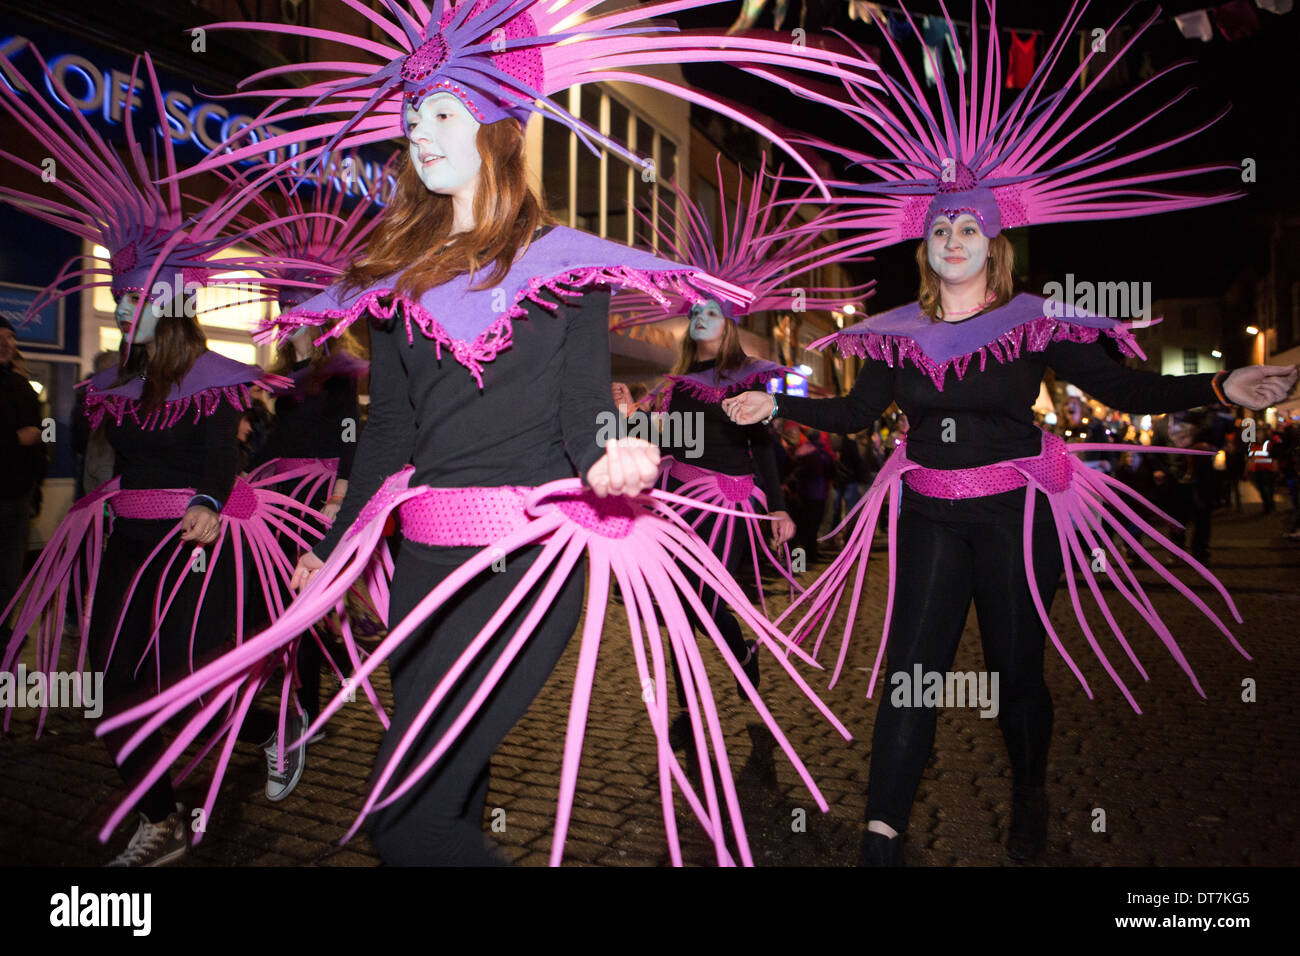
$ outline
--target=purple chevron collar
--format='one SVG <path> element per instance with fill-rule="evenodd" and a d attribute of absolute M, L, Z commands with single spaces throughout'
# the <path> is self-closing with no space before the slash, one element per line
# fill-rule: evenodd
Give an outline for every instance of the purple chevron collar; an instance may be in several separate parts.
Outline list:
<path fill-rule="evenodd" d="M 1087 314 L 1077 309 L 1069 321 L 1054 317 L 1047 299 L 1024 292 L 1003 306 L 958 322 L 931 322 L 915 302 L 875 315 L 811 344 L 816 349 L 833 342 L 844 354 L 883 361 L 890 366 L 909 360 L 928 373 L 940 391 L 950 366 L 960 380 L 965 374 L 972 359 L 978 357 L 980 370 L 984 370 L 989 354 L 999 363 L 1015 360 L 1022 350 L 1043 351 L 1053 341 L 1095 342 L 1103 332 L 1115 339 L 1123 354 L 1145 357 L 1128 327 L 1122 320 Z"/>
<path fill-rule="evenodd" d="M 301 325 L 326 325 L 331 328 L 317 342 L 339 335 L 363 314 L 382 321 L 400 315 L 413 342 L 415 329 L 434 341 L 440 353 L 445 346 L 482 386 L 481 368 L 511 344 L 511 320 L 526 316 L 525 299 L 554 311 L 562 297 L 572 297 L 589 287 L 618 287 L 646 293 L 668 309 L 675 295 L 693 302 L 709 298 L 746 305 L 753 299 L 746 290 L 696 269 L 566 227 L 555 227 L 531 243 L 506 276 L 496 286 L 474 291 L 469 275 L 461 275 L 424 293 L 417 302 L 393 295 L 396 276 L 389 277 L 368 288 L 344 295 L 337 284 L 276 321 L 280 333 Z M 266 328 L 257 337 L 266 338 Z"/>

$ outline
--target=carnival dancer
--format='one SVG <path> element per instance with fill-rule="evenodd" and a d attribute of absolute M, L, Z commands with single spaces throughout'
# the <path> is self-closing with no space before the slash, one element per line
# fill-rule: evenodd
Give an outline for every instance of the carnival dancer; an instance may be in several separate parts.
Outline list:
<path fill-rule="evenodd" d="M 264 141 L 266 149 L 328 136 L 301 157 L 402 133 L 410 144 L 396 196 L 367 247 L 340 283 L 294 311 L 291 322 L 326 325 L 325 342 L 359 320 L 371 320 L 371 410 L 342 508 L 330 533 L 300 561 L 294 578 L 305 590 L 276 624 L 217 662 L 112 723 L 110 730 L 139 722 L 137 737 L 191 701 L 204 704 L 155 775 L 233 701 L 248 701 L 266 681 L 266 668 L 368 568 L 386 514 L 398 511 L 403 538 L 386 604 L 391 631 L 319 717 L 322 724 L 357 687 L 377 703 L 368 675 L 389 662 L 395 708 L 377 761 L 373 787 L 351 832 L 372 812 L 374 845 L 390 863 L 501 863 L 481 829 L 490 755 L 543 685 L 577 625 L 583 598 L 582 564 L 590 562 L 586 617 L 565 746 L 552 863 L 561 862 L 612 573 L 626 604 L 634 661 L 645 687 L 664 687 L 666 672 L 662 627 L 685 682 L 703 794 L 698 795 L 666 741 L 668 718 L 662 692 L 645 697 L 658 748 L 659 783 L 671 859 L 681 863 L 674 800 L 678 791 L 712 838 L 719 863 L 752 862 L 708 677 L 683 607 L 703 609 L 683 566 L 734 607 L 760 640 L 810 662 L 754 609 L 705 543 L 665 504 L 677 498 L 657 490 L 634 501 L 657 477 L 658 449 L 640 440 L 596 441 L 602 423 L 614 414 L 609 373 L 607 287 L 635 288 L 668 303 L 668 295 L 748 304 L 750 294 L 722 278 L 548 222 L 525 176 L 523 123 L 536 111 L 574 131 L 584 142 L 645 163 L 548 98 L 571 83 L 615 79 L 647 84 L 724 111 L 723 104 L 666 80 L 626 71 L 628 66 L 693 59 L 757 61 L 839 71 L 821 52 L 743 38 L 718 51 L 719 37 L 681 36 L 643 19 L 682 4 L 655 4 L 582 19 L 595 2 L 549 5 L 528 0 L 492 0 L 431 8 L 394 2 L 366 15 L 395 46 L 341 34 L 331 37 L 384 58 L 383 64 L 348 66 L 358 78 L 274 92 L 314 104 L 281 112 L 326 120 Z M 707 633 L 823 809 L 825 802 L 716 628 L 706 619 Z M 780 653 L 776 659 L 842 734 L 839 725 Z M 216 165 L 239 157 L 237 149 L 211 158 Z"/>
<path fill-rule="evenodd" d="M 3 669 L 12 671 L 23 656 L 30 630 L 36 627 L 35 668 L 50 676 L 59 668 L 64 616 L 72 599 L 81 627 L 76 669 L 103 672 L 103 708 L 109 715 L 158 691 L 240 633 L 245 618 L 239 567 L 245 561 L 268 591 L 271 578 L 287 579 L 292 568 L 276 544 L 274 528 L 299 529 L 312 541 L 298 505 L 236 480 L 238 422 L 253 387 L 288 383 L 208 350 L 192 297 L 219 270 L 260 266 L 257 258 L 227 259 L 214 268 L 212 258 L 241 236 L 226 229 L 240 207 L 229 190 L 194 217 L 184 218 L 179 189 L 159 190 L 134 131 L 130 105 L 125 122 L 129 164 L 74 110 L 74 127 L 17 71 L 10 76 L 23 90 L 0 89 L 0 103 L 19 125 L 37 137 L 59 166 L 57 203 L 34 185 L 30 192 L 7 187 L 0 195 L 18 208 L 108 249 L 110 263 L 82 270 L 79 254 L 37 298 L 33 310 L 70 293 L 108 284 L 117 302 L 121 364 L 99 372 L 85 384 L 85 411 L 95 429 L 103 423 L 115 454 L 115 478 L 73 504 L 8 609 L 17 609 L 14 633 L 3 653 Z M 110 865 L 159 865 L 186 853 L 190 826 L 165 776 L 139 787 L 141 774 L 163 755 L 162 741 L 152 734 L 120 766 L 140 821 L 129 845 Z M 68 92 L 31 47 L 48 88 L 66 101 Z M 163 115 L 160 88 L 147 55 L 144 60 L 159 117 Z M 176 172 L 170 140 L 163 136 L 163 173 Z M 9 153 L 2 154 L 41 182 L 42 169 Z M 104 517 L 105 504 L 113 511 L 111 529 Z M 115 753 L 124 736 L 109 739 Z"/>
<path fill-rule="evenodd" d="M 332 522 L 346 493 L 360 429 L 358 381 L 368 373 L 369 364 L 357 356 L 349 335 L 320 345 L 314 341 L 324 330 L 319 326 L 282 326 L 280 319 L 336 281 L 351 260 L 360 254 L 378 221 L 378 197 L 386 186 L 393 166 L 392 160 L 381 168 L 370 191 L 348 211 L 344 209 L 345 191 L 323 182 L 311 189 L 311 200 L 304 201 L 300 181 L 286 174 L 271 179 L 271 186 L 254 195 L 250 204 L 260 210 L 262 222 L 278 217 L 272 194 L 289 214 L 278 229 L 261 232 L 252 243 L 268 262 L 284 261 L 285 265 L 261 270 L 278 305 L 276 316 L 260 325 L 254 339 L 277 344 L 277 358 L 270 371 L 287 378 L 293 385 L 275 395 L 275 424 L 269 437 L 254 456 L 249 469 L 251 479 L 276 478 L 275 490 L 299 500 Z M 324 646 L 329 639 L 323 624 L 306 631 L 296 652 L 289 653 L 302 712 L 290 708 L 286 716 L 295 739 L 320 713 L 321 672 L 327 662 L 341 684 L 344 673 Z M 243 738 L 262 740 L 267 763 L 266 796 L 274 802 L 289 797 L 305 769 L 306 746 L 280 753 L 276 720 L 264 710 L 254 710 Z M 293 537 L 280 536 L 291 564 L 302 551 Z M 238 224 L 250 230 L 259 220 L 241 216 Z M 260 174 L 262 166 L 241 174 L 241 183 Z M 292 264 L 312 262 L 310 270 Z"/>
<path fill-rule="evenodd" d="M 887 32 L 905 79 L 883 78 L 892 95 L 922 107 L 899 116 L 872 93 L 850 90 L 846 106 L 888 149 L 885 159 L 838 148 L 885 181 L 855 186 L 869 194 L 839 218 L 841 227 L 856 225 L 882 245 L 920 236 L 916 255 L 921 277 L 919 301 L 878 314 L 825 340 L 867 361 L 847 398 L 816 400 L 749 392 L 723 403 L 733 420 L 745 424 L 781 417 L 835 433 L 865 430 L 894 401 L 905 411 L 911 427 L 859 507 L 857 524 L 843 553 L 786 613 L 802 617 L 792 633 L 802 635 L 821 621 L 823 636 L 843 595 L 853 593 L 835 676 L 842 668 L 877 519 L 889 494 L 889 597 L 872 689 L 887 645 L 890 693 L 880 705 L 873 737 L 863 863 L 899 865 L 911 804 L 933 744 L 936 711 L 899 692 L 903 681 L 950 670 L 971 601 L 975 604 L 987 668 L 1000 675 L 1000 722 L 1013 770 L 1012 820 L 1006 852 L 1019 861 L 1044 851 L 1047 835 L 1046 765 L 1053 706 L 1042 672 L 1045 632 L 1092 695 L 1047 616 L 1061 570 L 1087 641 L 1133 708 L 1139 706 L 1097 641 L 1083 613 L 1073 571 L 1078 569 L 1129 659 L 1144 679 L 1148 676 L 1118 627 L 1093 572 L 1094 556 L 1105 552 L 1109 581 L 1152 627 L 1204 697 L 1190 665 L 1115 545 L 1117 537 L 1199 609 L 1246 655 L 1217 614 L 1140 545 L 1123 523 L 1127 518 L 1209 581 L 1241 620 L 1225 590 L 1203 565 L 1158 532 L 1130 503 L 1140 497 L 1071 455 L 1115 446 L 1070 445 L 1036 427 L 1030 410 L 1048 367 L 1111 407 L 1144 415 L 1224 402 L 1258 409 L 1281 399 L 1295 385 L 1296 368 L 1259 366 L 1214 374 L 1167 376 L 1127 369 L 1107 353 L 1108 341 L 1127 354 L 1141 354 L 1126 323 L 1012 289 L 1012 246 L 1003 229 L 1033 223 L 1147 214 L 1223 201 L 1232 194 L 1201 196 L 1147 188 L 1186 174 L 1236 168 L 1230 164 L 1111 178 L 1111 171 L 1170 144 L 1130 146 L 1132 129 L 1118 130 L 1098 148 L 1078 145 L 1095 86 L 1047 93 L 1047 75 L 1073 36 L 1086 4 L 1075 6 L 1025 92 L 1003 114 L 995 23 L 981 55 L 978 27 L 973 28 L 969 95 L 963 78 L 958 103 L 940 86 L 941 111 L 932 110 Z M 1103 68 L 1108 71 L 1153 20 L 1154 13 Z M 1101 151 L 1117 141 L 1133 151 L 1101 160 Z"/>
<path fill-rule="evenodd" d="M 769 175 L 764 161 L 755 177 L 739 177 L 730 221 L 724 222 L 720 255 L 707 212 L 682 193 L 660 204 L 658 222 L 636 211 L 664 254 L 753 291 L 756 300 L 744 308 L 713 300 L 675 302 L 668 311 L 642 293 L 622 293 L 614 300 L 615 330 L 687 316 L 677 364 L 644 403 L 655 410 L 656 441 L 666 451 L 662 465 L 663 487 L 682 496 L 741 511 L 744 518 L 688 507 L 680 510 L 735 578 L 751 572 L 762 609 L 767 614 L 759 553 L 795 588 L 788 547 L 780 561 L 766 545 L 768 535 L 779 549 L 794 535 L 794 523 L 786 510 L 770 432 L 765 426 L 737 426 L 721 411 L 723 398 L 781 378 L 792 369 L 745 354 L 738 329 L 744 315 L 766 311 L 834 310 L 870 292 L 871 283 L 849 289 L 799 286 L 799 277 L 830 264 L 862 260 L 856 253 L 861 240 L 824 242 L 826 210 L 808 220 L 799 217 L 800 202 L 813 194 L 806 188 L 796 199 L 778 200 L 780 178 Z M 716 624 L 756 687 L 759 679 L 757 642 L 746 639 L 738 621 L 716 597 L 702 594 Z M 684 710 L 673 723 L 671 738 L 679 749 L 689 744 L 689 719 Z M 631 402 L 624 383 L 615 384 L 615 401 Z M 726 193 L 720 158 L 717 164 L 719 196 Z"/>

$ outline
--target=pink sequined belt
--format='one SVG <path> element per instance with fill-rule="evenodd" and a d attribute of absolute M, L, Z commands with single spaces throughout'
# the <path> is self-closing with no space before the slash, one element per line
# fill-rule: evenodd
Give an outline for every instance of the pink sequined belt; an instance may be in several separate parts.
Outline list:
<path fill-rule="evenodd" d="M 272 461 L 272 475 L 279 474 L 299 468 L 322 466 L 333 473 L 338 471 L 339 458 L 280 458 Z"/>
<path fill-rule="evenodd" d="M 1025 487 L 1028 482 L 1025 476 L 1014 468 L 1004 465 L 994 464 L 975 468 L 946 470 L 929 469 L 920 467 L 904 472 L 903 479 L 910 489 L 927 497 L 946 499 L 962 499 L 993 495 Z"/>
<path fill-rule="evenodd" d="M 120 518 L 153 520 L 166 519 L 178 519 L 184 516 L 188 502 L 195 494 L 194 489 L 129 489 L 119 491 L 110 500 L 111 507 L 115 515 Z"/>
<path fill-rule="evenodd" d="M 752 475 L 735 476 L 692 465 L 673 458 L 669 467 L 669 474 L 678 481 L 687 482 L 703 478 L 712 479 L 719 490 L 727 500 L 732 502 L 748 500 L 753 494 L 755 483 Z"/>
<path fill-rule="evenodd" d="M 433 488 L 399 506 L 402 536 L 413 541 L 432 546 L 487 546 L 524 527 L 530 520 L 525 511 L 525 498 L 534 489 L 523 486 Z"/>
<path fill-rule="evenodd" d="M 1016 459 L 1017 466 L 1000 463 L 965 469 L 942 470 L 914 467 L 903 473 L 903 479 L 909 488 L 924 496 L 951 500 L 987 496 L 1023 488 L 1028 484 L 1027 475 L 1032 476 L 1038 487 L 1050 494 L 1063 492 L 1070 487 L 1072 480 L 1072 460 L 1064 440 L 1051 432 L 1043 432 L 1040 454 L 1029 458 Z M 901 445 L 894 454 L 906 453 Z"/>

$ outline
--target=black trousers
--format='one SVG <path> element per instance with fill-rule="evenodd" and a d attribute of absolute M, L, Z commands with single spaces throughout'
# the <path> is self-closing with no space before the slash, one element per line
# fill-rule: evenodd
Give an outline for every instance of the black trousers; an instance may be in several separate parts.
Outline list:
<path fill-rule="evenodd" d="M 130 601 L 119 637 L 108 658 L 112 637 L 132 578 L 175 521 L 117 519 L 101 562 L 89 632 L 88 658 L 93 669 L 104 671 L 104 716 L 110 716 L 151 697 L 190 672 L 190 636 L 199 594 L 205 575 L 190 562 L 194 543 L 188 543 L 166 574 L 164 600 L 179 580 L 180 590 L 160 629 L 157 654 L 149 646 L 153 602 L 166 562 L 176 545 L 170 542 L 149 565 Z M 233 639 L 235 582 L 227 541 L 220 561 L 213 568 L 194 638 L 194 664 L 195 670 L 227 648 Z M 134 786 L 162 755 L 165 743 L 158 733 L 141 744 L 118 768 L 127 787 Z M 153 822 L 159 822 L 176 809 L 169 777 L 164 774 L 142 797 L 135 807 Z M 131 726 L 103 738 L 113 758 L 136 728 Z M 211 560 L 212 547 L 204 551 Z"/>
<path fill-rule="evenodd" d="M 382 858 L 392 865 L 503 865 L 504 859 L 488 841 L 482 828 L 491 756 L 545 684 L 577 626 L 583 601 L 586 564 L 582 561 L 575 568 L 540 623 L 471 723 L 423 780 L 392 805 L 376 813 L 371 822 L 372 839 Z M 507 558 L 505 571 L 483 573 L 444 606 L 389 659 L 395 709 L 376 761 L 376 775 L 384 767 L 431 692 L 488 619 L 505 603 L 506 597 L 541 551 L 537 547 Z M 389 624 L 394 627 L 424 596 L 479 549 L 471 548 L 433 548 L 402 540 L 391 590 Z M 535 602 L 536 589 L 521 604 L 462 678 L 404 759 L 388 790 L 425 756 L 472 695 Z"/>
<path fill-rule="evenodd" d="M 1043 678 L 1044 629 L 1033 603 L 1024 566 L 1021 521 L 977 522 L 936 521 L 906 509 L 900 517 L 896 593 L 887 651 L 887 664 L 873 736 L 866 819 L 881 820 L 901 833 L 907 828 L 912 802 L 934 743 L 937 713 L 934 707 L 895 704 L 891 677 L 900 671 L 912 679 L 915 666 L 945 674 L 951 669 L 972 599 L 975 604 L 987 670 L 998 673 L 999 722 L 1009 753 L 1017 788 L 1043 787 L 1053 720 L 1052 699 Z M 1043 604 L 1049 611 L 1063 565 L 1053 522 L 1041 518 L 1049 507 L 1040 493 L 1033 539 L 1034 572 Z"/>

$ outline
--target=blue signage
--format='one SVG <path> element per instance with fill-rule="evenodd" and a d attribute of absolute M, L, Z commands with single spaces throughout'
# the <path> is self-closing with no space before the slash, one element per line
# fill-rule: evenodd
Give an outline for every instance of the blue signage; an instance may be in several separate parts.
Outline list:
<path fill-rule="evenodd" d="M 21 344 L 59 349 L 63 347 L 62 335 L 63 331 L 62 312 L 63 300 L 49 302 L 24 325 L 29 309 L 42 289 L 9 283 L 0 283 L 0 314 L 14 327 L 17 340 Z"/>
<path fill-rule="evenodd" d="M 43 77 L 44 84 L 55 103 L 113 127 L 122 123 L 128 107 L 136 117 L 152 115 L 154 94 L 143 71 L 133 78 L 130 72 L 98 63 L 77 52 L 57 51 L 42 50 L 53 78 Z M 265 140 L 289 130 L 272 125 L 250 130 L 258 110 L 234 99 L 212 100 L 181 89 L 160 75 L 164 120 L 154 130 L 160 135 L 168 135 L 176 146 L 195 146 L 204 157 L 218 148 L 231 137 L 247 129 L 246 140 L 253 142 Z M 323 159 L 303 180 L 308 184 L 330 183 L 333 188 L 360 199 L 379 184 L 381 205 L 388 202 L 396 188 L 395 176 L 382 174 L 387 156 L 379 158 L 352 152 Z M 31 45 L 27 36 L 13 35 L 0 40 L 0 81 L 19 93 L 12 79 L 21 55 Z M 300 152 L 296 143 L 283 152 L 271 149 L 260 159 L 247 161 L 245 165 L 260 161 L 275 163 Z M 32 76 L 36 76 L 36 59 L 28 57 Z M 60 85 L 70 103 L 55 90 Z"/>

